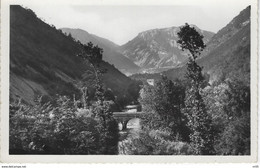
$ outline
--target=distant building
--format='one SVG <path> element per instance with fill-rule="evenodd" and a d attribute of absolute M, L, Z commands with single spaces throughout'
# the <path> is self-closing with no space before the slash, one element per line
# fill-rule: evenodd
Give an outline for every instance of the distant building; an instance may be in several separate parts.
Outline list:
<path fill-rule="evenodd" d="M 147 83 L 150 85 L 154 86 L 154 79 L 147 79 Z"/>
<path fill-rule="evenodd" d="M 141 106 L 139 105 L 129 105 L 125 107 L 125 111 L 130 112 L 140 112 L 141 110 Z"/>

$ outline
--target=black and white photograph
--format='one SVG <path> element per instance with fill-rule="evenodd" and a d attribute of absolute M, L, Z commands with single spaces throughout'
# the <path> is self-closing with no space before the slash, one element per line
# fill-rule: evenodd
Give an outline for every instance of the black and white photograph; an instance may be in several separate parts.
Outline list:
<path fill-rule="evenodd" d="M 0 27 L 7 32 L 1 40 L 1 83 L 1 110 L 2 129 L 1 136 L 1 152 L 4 160 L 27 157 L 26 161 L 33 162 L 40 158 L 46 158 L 55 162 L 55 158 L 79 157 L 83 158 L 94 157 L 97 162 L 106 162 L 102 158 L 119 156 L 125 158 L 135 158 L 142 163 L 142 157 L 164 157 L 169 160 L 179 158 L 181 162 L 190 162 L 188 157 L 201 160 L 205 157 L 213 161 L 234 162 L 227 158 L 232 156 L 235 162 L 257 161 L 257 75 L 256 0 L 238 0 L 204 1 L 198 0 L 188 3 L 151 3 L 113 3 L 109 4 L 103 1 L 80 3 L 65 1 L 47 2 L 25 1 L 3 2 L 6 11 L 1 20 L 8 24 Z"/>

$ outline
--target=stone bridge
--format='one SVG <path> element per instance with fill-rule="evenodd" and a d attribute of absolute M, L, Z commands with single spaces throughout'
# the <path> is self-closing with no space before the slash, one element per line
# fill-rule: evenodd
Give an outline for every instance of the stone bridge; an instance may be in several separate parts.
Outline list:
<path fill-rule="evenodd" d="M 114 118 L 119 122 L 117 123 L 121 123 L 122 125 L 122 130 L 125 130 L 127 127 L 128 120 L 129 122 L 131 119 L 138 118 L 144 114 L 144 112 L 135 112 L 137 111 L 132 112 L 128 111 L 129 112 L 113 112 L 113 114 Z"/>

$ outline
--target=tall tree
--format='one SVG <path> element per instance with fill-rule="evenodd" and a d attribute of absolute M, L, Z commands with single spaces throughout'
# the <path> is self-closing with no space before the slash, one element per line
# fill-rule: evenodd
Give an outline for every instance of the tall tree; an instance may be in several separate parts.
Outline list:
<path fill-rule="evenodd" d="M 103 50 L 97 46 L 95 46 L 90 42 L 86 45 L 81 45 L 82 47 L 81 53 L 77 55 L 87 61 L 90 64 L 94 71 L 95 79 L 95 96 L 97 100 L 97 107 L 96 114 L 98 118 L 99 116 L 102 122 L 103 122 L 103 125 L 106 129 L 106 120 L 112 116 L 113 115 L 104 109 L 106 109 L 104 106 L 104 91 L 101 77 L 104 72 L 104 71 L 100 66 L 102 59 Z"/>
<path fill-rule="evenodd" d="M 119 137 L 118 126 L 117 121 L 113 118 L 113 114 L 111 110 L 109 102 L 105 102 L 105 91 L 103 87 L 102 78 L 102 74 L 106 71 L 100 67 L 100 63 L 102 62 L 103 50 L 97 46 L 95 46 L 90 42 L 86 45 L 81 44 L 81 53 L 77 55 L 82 58 L 90 64 L 94 71 L 95 81 L 95 96 L 97 100 L 96 104 L 94 107 L 93 113 L 98 120 L 100 125 L 99 127 L 100 131 L 100 141 L 102 146 L 103 146 L 101 154 L 117 154 L 117 145 Z"/>
<path fill-rule="evenodd" d="M 191 83 L 190 89 L 189 87 L 186 92 L 185 105 L 186 106 L 185 111 L 188 121 L 188 125 L 190 128 L 192 133 L 190 134 L 191 144 L 194 150 L 195 154 L 203 154 L 201 155 L 213 154 L 213 148 L 212 123 L 211 119 L 207 113 L 203 99 L 201 93 L 202 88 L 204 80 L 202 73 L 202 68 L 197 64 L 196 60 L 205 47 L 203 40 L 203 36 L 198 33 L 194 27 L 190 27 L 190 25 L 186 23 L 185 26 L 181 27 L 179 32 L 177 33 L 179 38 L 178 42 L 183 50 L 189 50 L 189 59 L 187 65 L 187 71 L 186 76 Z"/>

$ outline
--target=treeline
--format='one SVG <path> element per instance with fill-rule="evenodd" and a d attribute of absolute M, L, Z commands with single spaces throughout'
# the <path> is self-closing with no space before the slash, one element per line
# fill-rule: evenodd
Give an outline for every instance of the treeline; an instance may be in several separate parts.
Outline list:
<path fill-rule="evenodd" d="M 202 40 L 203 37 L 193 28 L 186 24 L 178 34 L 179 38 L 178 42 L 182 48 L 190 52 L 190 57 L 187 64 L 186 79 L 171 81 L 165 76 L 161 76 L 161 79 L 156 81 L 154 86 L 146 85 L 141 89 L 140 100 L 143 109 L 146 113 L 142 118 L 142 127 L 139 133 L 139 137 L 130 137 L 130 140 L 123 142 L 120 147 L 125 154 L 146 155 L 241 155 L 250 155 L 250 87 L 235 77 L 229 78 L 223 80 L 215 81 L 211 86 L 205 79 L 209 77 L 202 74 L 202 68 L 197 64 L 196 59 L 205 46 Z"/>

